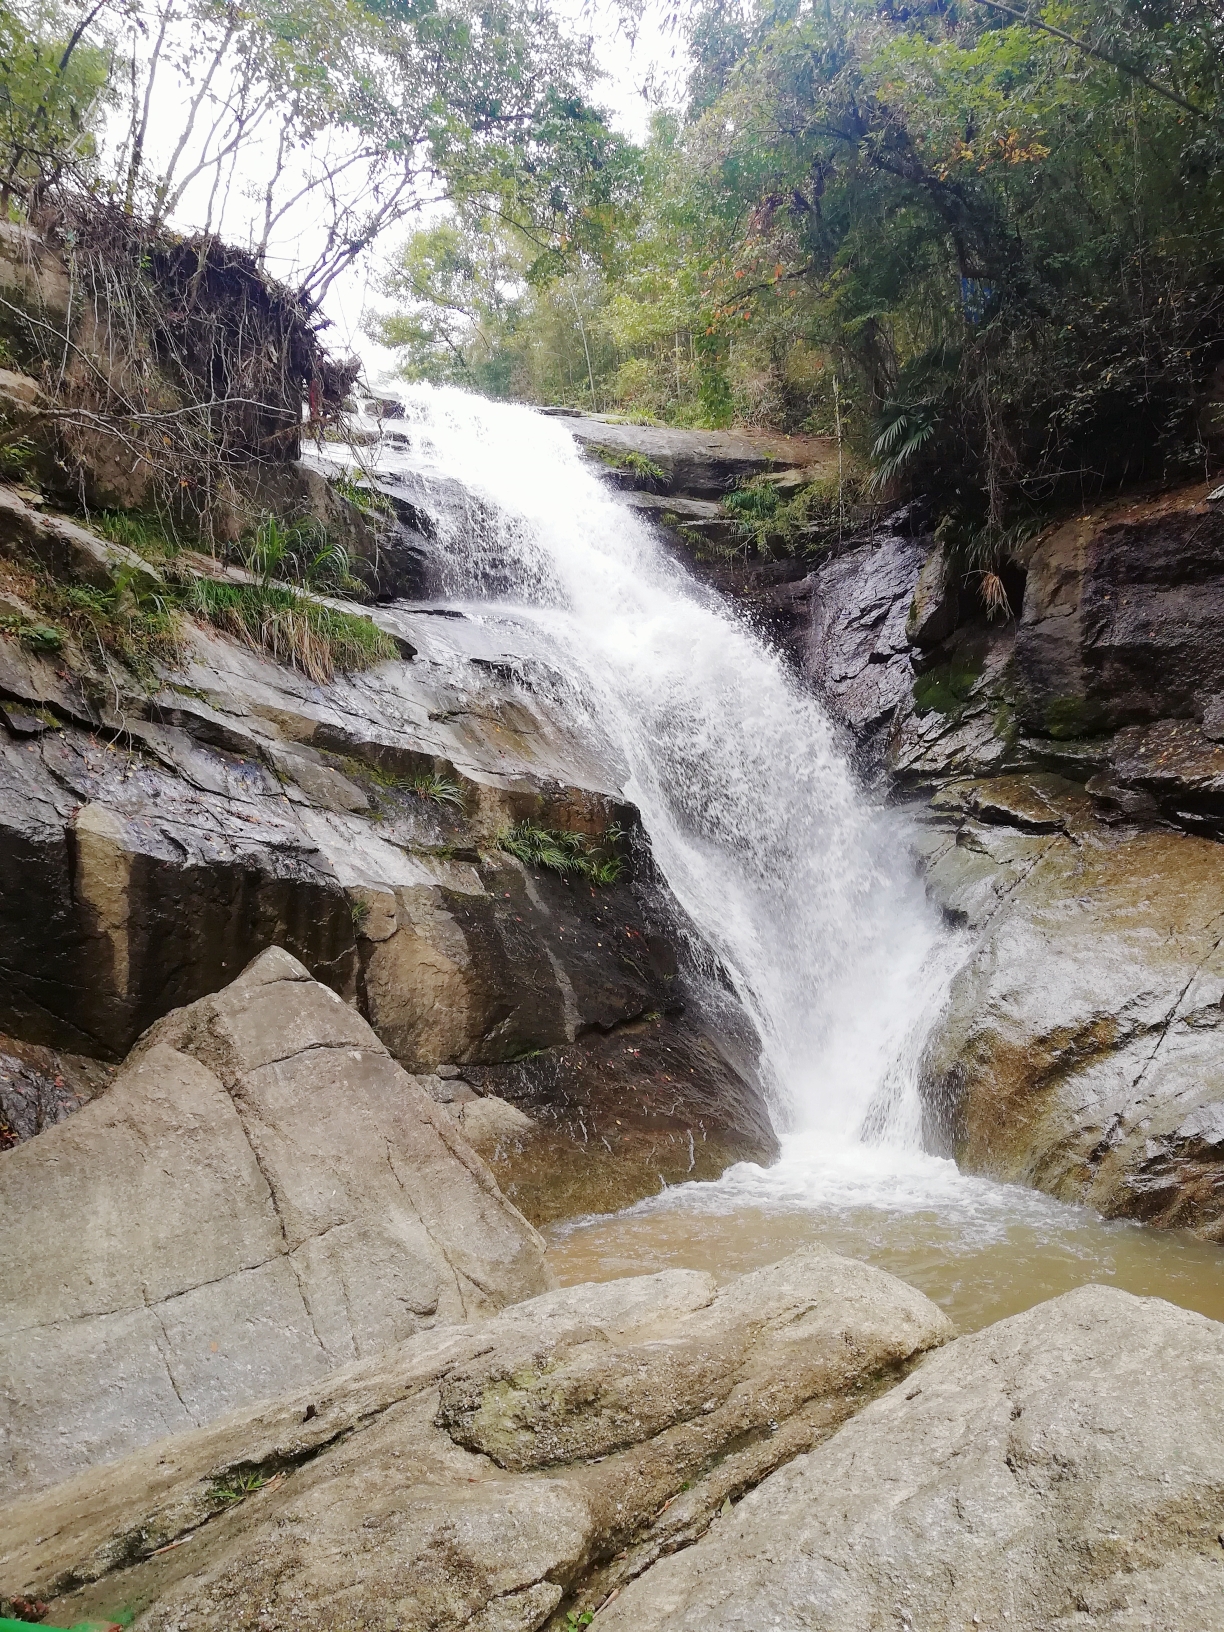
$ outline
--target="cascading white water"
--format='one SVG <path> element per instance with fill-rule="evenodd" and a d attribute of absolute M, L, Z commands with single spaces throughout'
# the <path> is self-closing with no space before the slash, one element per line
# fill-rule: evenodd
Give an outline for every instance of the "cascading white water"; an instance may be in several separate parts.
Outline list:
<path fill-rule="evenodd" d="M 458 484 L 478 502 L 443 540 L 449 595 L 531 672 L 533 690 L 551 687 L 591 759 L 609 768 L 641 811 L 658 863 L 699 930 L 721 959 L 757 1029 L 783 1150 L 769 1169 L 742 1162 L 714 1182 L 680 1184 L 613 1217 L 572 1220 L 550 1228 L 555 1265 L 566 1281 L 641 1272 L 672 1263 L 738 1274 L 812 1241 L 888 1267 L 927 1291 L 971 1327 L 1088 1280 L 1110 1280 L 1221 1316 L 1217 1250 L 1066 1206 L 1036 1192 L 959 1173 L 952 1162 L 923 1152 L 919 1136 L 918 1056 L 965 948 L 940 924 L 915 875 L 903 817 L 871 806 L 856 785 L 836 734 L 818 703 L 718 597 L 703 590 L 587 468 L 566 432 L 541 415 L 452 392 L 421 388 L 404 393 L 406 418 L 395 420 L 374 455 L 379 471 Z"/>
<path fill-rule="evenodd" d="M 915 1147 L 918 1135 L 914 1050 L 947 971 L 946 937 L 915 878 L 900 822 L 865 802 L 826 714 L 747 625 L 668 557 L 647 527 L 591 474 L 566 430 L 528 409 L 492 404 L 456 391 L 421 388 L 405 393 L 406 418 L 393 422 L 400 453 L 383 445 L 378 468 L 432 469 L 485 500 L 483 525 L 456 527 L 447 544 L 449 593 L 468 602 L 494 593 L 503 612 L 515 604 L 567 682 L 599 751 L 623 776 L 626 796 L 639 807 L 659 864 L 677 896 L 721 959 L 760 1034 L 764 1071 L 781 1128 L 831 1149 L 857 1146 L 870 1110 L 874 1140 Z"/>

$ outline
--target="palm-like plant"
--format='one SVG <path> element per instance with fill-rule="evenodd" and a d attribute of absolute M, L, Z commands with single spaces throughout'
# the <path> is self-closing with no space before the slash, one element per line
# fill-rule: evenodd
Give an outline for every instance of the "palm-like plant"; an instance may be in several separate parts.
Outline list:
<path fill-rule="evenodd" d="M 937 425 L 937 414 L 935 402 L 929 398 L 910 403 L 894 401 L 885 404 L 881 416 L 881 429 L 872 446 L 871 455 L 877 463 L 869 485 L 872 491 L 878 491 L 886 486 L 907 466 L 934 435 Z"/>

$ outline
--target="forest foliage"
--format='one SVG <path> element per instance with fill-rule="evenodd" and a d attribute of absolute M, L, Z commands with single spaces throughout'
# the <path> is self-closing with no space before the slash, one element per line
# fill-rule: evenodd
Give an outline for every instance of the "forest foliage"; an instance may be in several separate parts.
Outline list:
<path fill-rule="evenodd" d="M 840 435 L 884 493 L 919 486 L 962 554 L 991 559 L 1052 502 L 1081 501 L 1122 484 L 1201 472 L 1224 440 L 1224 114 L 1220 93 L 1224 15 L 1214 0 L 1014 0 L 697 0 L 677 17 L 693 63 L 685 111 L 659 115 L 643 148 L 620 156 L 616 180 L 582 238 L 546 243 L 470 203 L 408 240 L 386 284 L 398 308 L 379 331 L 400 350 L 408 377 L 456 380 L 495 393 L 688 425 L 758 424 Z"/>
<path fill-rule="evenodd" d="M 456 381 L 489 393 L 696 426 L 763 425 L 835 434 L 878 497 L 919 489 L 961 554 L 992 559 L 1052 504 L 1204 470 L 1224 443 L 1224 126 L 1221 0 L 674 0 L 692 68 L 684 108 L 660 112 L 640 147 L 617 136 L 599 109 L 590 41 L 539 0 L 0 0 L 0 216 L 37 220 L 57 198 L 96 200 L 151 235 L 191 231 L 203 242 L 241 214 L 251 264 L 260 275 L 286 233 L 302 240 L 292 288 L 306 322 L 336 277 L 425 205 L 441 203 L 392 257 L 377 337 L 397 348 L 406 377 Z"/>
<path fill-rule="evenodd" d="M 584 98 L 591 81 L 590 41 L 559 23 L 541 0 L 0 0 L 0 216 L 36 218 L 47 201 L 66 191 L 114 204 L 154 235 L 169 226 L 205 237 L 221 231 L 263 265 L 274 251 L 293 262 L 289 282 L 312 303 L 383 233 L 430 200 L 446 197 L 469 209 L 476 203 L 534 231 L 580 213 L 609 135 Z"/>

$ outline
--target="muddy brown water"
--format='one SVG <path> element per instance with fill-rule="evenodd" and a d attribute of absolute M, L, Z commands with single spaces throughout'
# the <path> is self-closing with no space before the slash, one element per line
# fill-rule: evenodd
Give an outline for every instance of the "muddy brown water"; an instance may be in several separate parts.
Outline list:
<path fill-rule="evenodd" d="M 997 1217 L 975 1226 L 933 1211 L 892 1212 L 872 1207 L 837 1209 L 728 1205 L 725 1210 L 689 1206 L 682 1187 L 642 1208 L 552 1225 L 545 1231 L 552 1268 L 563 1286 L 682 1267 L 707 1271 L 723 1282 L 813 1244 L 867 1261 L 893 1273 L 931 1296 L 963 1331 L 979 1328 L 1088 1282 L 1112 1285 L 1138 1295 L 1158 1297 L 1224 1321 L 1224 1248 L 1180 1232 L 1155 1231 L 1136 1224 L 1103 1221 L 1084 1210 L 1050 1203 L 1044 1208 L 1018 1207 L 1018 1218 Z"/>

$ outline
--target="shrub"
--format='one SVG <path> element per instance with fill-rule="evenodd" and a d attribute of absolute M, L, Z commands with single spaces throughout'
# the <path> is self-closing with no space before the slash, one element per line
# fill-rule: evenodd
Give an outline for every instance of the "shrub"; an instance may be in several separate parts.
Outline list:
<path fill-rule="evenodd" d="M 181 649 L 181 636 L 176 612 L 177 596 L 171 585 L 152 590 L 134 567 L 123 567 L 116 573 L 113 583 L 107 588 L 75 584 L 42 583 L 38 592 L 39 609 L 55 617 L 75 638 L 85 652 L 96 650 L 106 668 L 108 655 L 113 656 L 143 679 L 151 675 L 155 662 L 174 662 Z"/>
<path fill-rule="evenodd" d="M 846 528 L 865 520 L 870 513 L 861 479 L 853 474 L 839 481 L 837 477 L 822 478 L 798 489 L 787 499 L 776 483 L 763 476 L 751 479 L 724 497 L 721 508 L 735 521 L 736 542 L 729 553 L 754 553 L 762 555 L 815 555 L 830 546 Z"/>
<path fill-rule="evenodd" d="M 37 655 L 56 655 L 62 650 L 65 642 L 64 632 L 56 626 L 37 622 L 19 613 L 0 614 L 0 633 L 14 637 L 29 651 Z"/>

